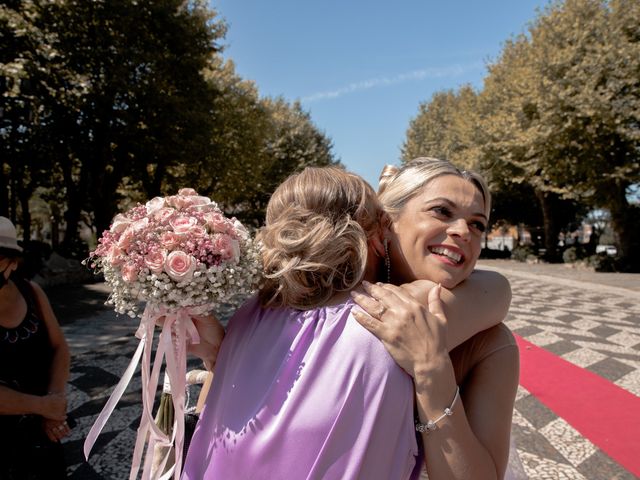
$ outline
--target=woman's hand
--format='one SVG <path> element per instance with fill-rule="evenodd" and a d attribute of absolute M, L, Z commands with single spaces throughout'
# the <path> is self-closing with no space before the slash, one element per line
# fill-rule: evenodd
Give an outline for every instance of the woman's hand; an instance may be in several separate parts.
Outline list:
<path fill-rule="evenodd" d="M 424 377 L 424 373 L 440 367 L 442 362 L 450 362 L 446 346 L 446 322 L 440 298 L 440 287 L 436 286 L 429 291 L 427 308 L 403 288 L 388 284 L 379 284 L 375 285 L 363 282 L 365 292 L 353 291 L 352 296 L 356 302 L 364 311 L 353 310 L 353 315 L 359 323 L 382 341 L 385 347 L 397 363 L 415 379 Z"/>
<path fill-rule="evenodd" d="M 49 439 L 53 442 L 58 442 L 62 439 L 70 434 L 71 430 L 69 426 L 66 421 L 62 421 L 47 419 L 43 419 L 43 427 L 46 434 Z"/>
<path fill-rule="evenodd" d="M 200 342 L 197 344 L 189 344 L 187 350 L 190 353 L 202 359 L 207 370 L 212 371 L 215 365 L 219 349 L 225 334 L 224 328 L 214 315 L 204 315 L 202 316 L 194 316 L 192 319 L 200 337 Z"/>

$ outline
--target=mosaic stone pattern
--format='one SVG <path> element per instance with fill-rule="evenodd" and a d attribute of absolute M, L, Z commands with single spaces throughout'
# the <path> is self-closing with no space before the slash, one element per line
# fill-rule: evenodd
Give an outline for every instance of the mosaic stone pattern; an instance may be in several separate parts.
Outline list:
<path fill-rule="evenodd" d="M 513 331 L 527 340 L 582 368 L 589 370 L 640 397 L 640 292 L 520 272 L 502 271 L 512 283 L 513 299 L 507 323 Z M 137 374 L 99 439 L 88 462 L 83 461 L 82 448 L 84 437 L 128 363 L 136 346 L 136 339 L 126 332 L 135 332 L 135 323 L 128 319 L 114 319 L 110 312 L 101 312 L 94 318 L 78 320 L 63 327 L 74 352 L 69 390 L 70 411 L 78 423 L 71 437 L 65 441 L 70 479 L 127 479 L 136 430 L 140 416 L 140 378 Z M 526 474 L 532 479 L 609 480 L 628 480 L 637 478 L 596 447 L 524 389 L 520 386 L 514 412 L 512 432 L 517 454 Z"/>

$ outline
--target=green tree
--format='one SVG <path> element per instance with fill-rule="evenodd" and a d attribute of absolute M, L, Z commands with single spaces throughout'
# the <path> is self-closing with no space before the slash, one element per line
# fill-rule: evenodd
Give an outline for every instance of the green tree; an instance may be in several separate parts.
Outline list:
<path fill-rule="evenodd" d="M 639 236 L 635 223 L 639 212 L 626 200 L 630 187 L 640 181 L 640 163 L 638 159 L 640 136 L 640 8 L 639 2 L 591 0 L 568 0 L 550 5 L 531 25 L 529 33 L 507 43 L 499 60 L 492 66 L 483 91 L 490 99 L 494 112 L 484 125 L 489 131 L 490 141 L 486 149 L 487 157 L 506 162 L 513 170 L 513 180 L 530 182 L 541 196 L 553 198 L 557 195 L 567 198 L 575 198 L 594 207 L 603 207 L 611 212 L 613 226 L 618 238 L 619 251 L 628 267 L 640 269 Z"/>
<path fill-rule="evenodd" d="M 86 79 L 87 89 L 73 105 L 64 105 L 57 116 L 62 134 L 68 139 L 66 157 L 61 162 L 68 198 L 67 210 L 65 214 L 68 236 L 64 239 L 67 247 L 72 243 L 83 206 L 93 214 L 93 222 L 99 232 L 106 228 L 116 211 L 119 199 L 116 192 L 123 179 L 128 176 L 140 179 L 148 197 L 159 194 L 167 172 L 180 162 L 198 162 L 204 158 L 209 138 L 212 99 L 215 94 L 201 73 L 217 50 L 216 41 L 224 34 L 224 25 L 216 22 L 204 3 L 175 0 L 151 1 L 116 0 L 88 2 L 69 0 L 58 5 L 54 27 L 61 24 L 59 46 L 66 67 Z"/>
<path fill-rule="evenodd" d="M 22 225 L 25 241 L 29 240 L 30 226 L 29 200 L 38 185 L 51 185 L 56 144 L 53 134 L 51 108 L 57 102 L 61 101 L 67 93 L 61 91 L 60 86 L 66 84 L 71 86 L 69 90 L 73 93 L 74 79 L 58 68 L 55 60 L 60 54 L 52 45 L 56 37 L 42 26 L 47 13 L 39 2 L 26 0 L 21 2 L 4 2 L 0 7 L 0 137 L 2 141 L 0 148 L 0 214 L 11 218 L 15 223 Z"/>
<path fill-rule="evenodd" d="M 446 159 L 463 168 L 475 169 L 479 167 L 478 147 L 480 143 L 480 132 L 477 126 L 480 113 L 478 103 L 478 95 L 468 84 L 456 91 L 450 90 L 436 92 L 429 101 L 420 104 L 418 114 L 410 123 L 402 149 L 402 158 L 404 162 L 417 157 L 425 156 Z"/>
<path fill-rule="evenodd" d="M 470 86 L 465 86 L 456 91 L 451 90 L 436 92 L 430 100 L 420 105 L 418 114 L 410 123 L 402 151 L 402 160 L 406 161 L 421 156 L 429 156 L 448 160 L 459 167 L 481 171 L 489 181 L 494 198 L 491 219 L 492 224 L 504 222 L 516 224 L 540 225 L 542 216 L 534 190 L 528 184 L 520 185 L 513 184 L 511 173 L 506 171 L 504 162 L 489 161 L 484 148 L 487 138 L 483 125 L 483 118 L 492 116 L 487 111 L 486 101 L 482 93 L 478 95 Z"/>
<path fill-rule="evenodd" d="M 80 221 L 94 227 L 99 233 L 106 228 L 118 209 L 157 195 L 172 193 L 180 186 L 190 186 L 220 202 L 227 212 L 259 225 L 271 191 L 290 173 L 305 166 L 334 164 L 330 140 L 318 129 L 298 103 L 260 98 L 256 85 L 237 76 L 232 62 L 222 60 L 219 44 L 227 28 L 203 0 L 95 0 L 26 0 L 6 2 L 0 7 L 0 28 L 2 47 L 0 54 L 0 131 L 3 155 L 0 167 L 0 196 L 2 213 L 18 216 L 29 229 L 28 200 L 38 188 L 39 195 L 50 202 L 52 215 L 63 217 L 66 228 L 62 250 L 69 253 L 76 249 Z"/>
<path fill-rule="evenodd" d="M 173 181 L 177 185 L 189 185 L 220 203 L 225 211 L 256 227 L 262 223 L 266 206 L 272 192 L 288 175 L 309 165 L 321 166 L 339 163 L 333 157 L 331 142 L 327 136 L 314 125 L 308 113 L 297 103 L 292 104 L 282 99 L 261 98 L 254 82 L 243 79 L 236 73 L 233 62 L 216 56 L 212 60 L 205 73 L 206 79 L 217 93 L 212 105 L 213 125 L 211 130 L 207 157 L 201 162 L 184 164 L 173 170 Z"/>

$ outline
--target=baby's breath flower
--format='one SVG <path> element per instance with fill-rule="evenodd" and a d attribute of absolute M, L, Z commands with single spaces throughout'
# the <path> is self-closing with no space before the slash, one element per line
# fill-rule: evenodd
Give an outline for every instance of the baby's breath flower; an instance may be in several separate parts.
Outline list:
<path fill-rule="evenodd" d="M 175 308 L 194 306 L 214 306 L 221 303 L 238 304 L 251 294 L 259 283 L 261 274 L 259 248 L 246 233 L 246 229 L 234 218 L 226 218 L 216 204 L 205 197 L 180 194 L 157 199 L 118 215 L 111 227 L 99 240 L 98 246 L 84 262 L 103 274 L 113 291 L 106 303 L 113 305 L 117 313 L 139 317 L 139 301 Z"/>

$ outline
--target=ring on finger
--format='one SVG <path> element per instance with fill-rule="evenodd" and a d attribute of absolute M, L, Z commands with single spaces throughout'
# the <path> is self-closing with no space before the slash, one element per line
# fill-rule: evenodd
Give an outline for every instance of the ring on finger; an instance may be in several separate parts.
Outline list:
<path fill-rule="evenodd" d="M 377 314 L 378 318 L 382 317 L 385 313 L 387 311 L 387 307 L 385 305 L 381 304 L 379 310 Z"/>

